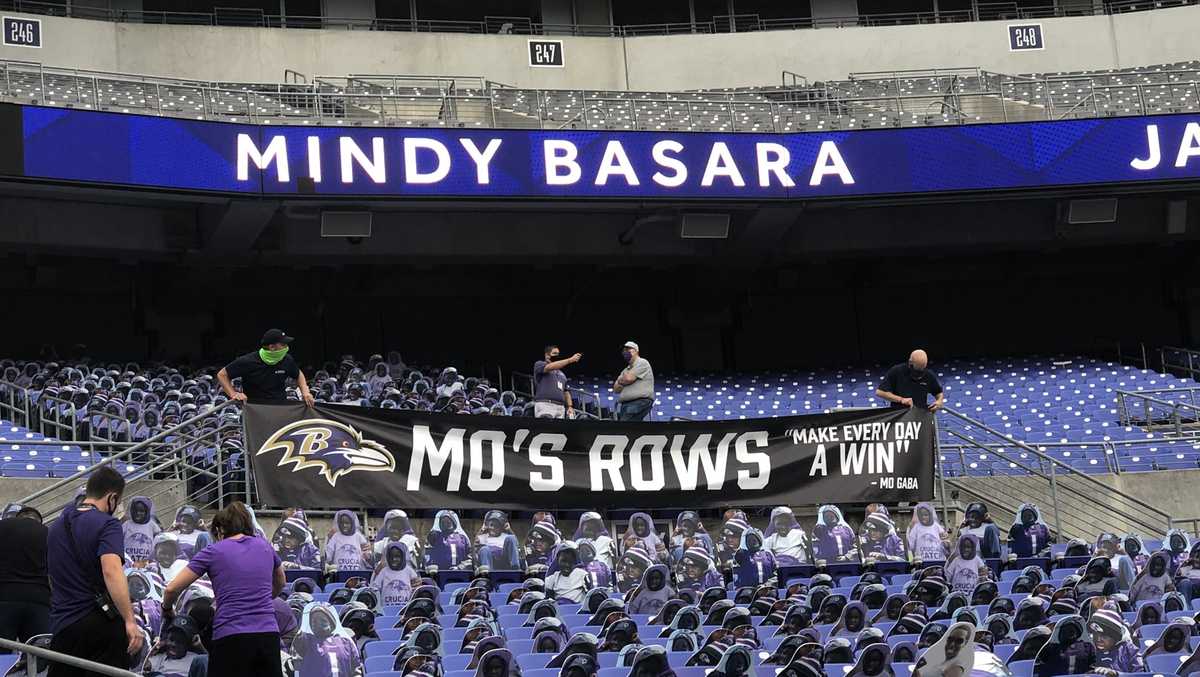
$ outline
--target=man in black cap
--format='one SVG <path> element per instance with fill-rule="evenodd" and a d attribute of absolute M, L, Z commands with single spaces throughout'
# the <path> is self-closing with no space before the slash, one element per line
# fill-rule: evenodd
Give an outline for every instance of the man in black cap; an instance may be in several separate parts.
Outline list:
<path fill-rule="evenodd" d="M 270 329 L 263 335 L 260 350 L 240 356 L 218 372 L 217 379 L 228 397 L 233 400 L 257 402 L 268 400 L 286 400 L 285 386 L 288 378 L 295 379 L 306 406 L 313 406 L 314 399 L 308 387 L 307 380 L 294 359 L 288 353 L 288 346 L 294 338 L 279 329 Z M 234 378 L 241 378 L 242 392 L 237 392 L 231 383 Z"/>

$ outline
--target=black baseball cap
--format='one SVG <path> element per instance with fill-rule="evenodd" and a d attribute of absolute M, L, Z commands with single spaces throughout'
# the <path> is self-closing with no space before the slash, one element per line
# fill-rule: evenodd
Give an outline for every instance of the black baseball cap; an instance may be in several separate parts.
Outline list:
<path fill-rule="evenodd" d="M 260 345 L 264 346 L 278 343 L 289 344 L 293 341 L 293 337 L 288 335 L 283 330 L 271 328 L 263 336 Z"/>
<path fill-rule="evenodd" d="M 181 632 L 187 637 L 189 642 L 195 638 L 199 634 L 199 630 L 197 622 L 189 616 L 180 614 L 175 616 L 169 626 L 163 631 L 164 636 L 167 630 L 175 629 Z"/>

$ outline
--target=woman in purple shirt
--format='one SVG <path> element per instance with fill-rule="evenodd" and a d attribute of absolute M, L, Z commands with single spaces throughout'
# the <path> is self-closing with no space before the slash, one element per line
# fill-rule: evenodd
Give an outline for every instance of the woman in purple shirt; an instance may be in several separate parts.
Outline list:
<path fill-rule="evenodd" d="M 188 565 L 167 585 L 163 603 L 165 616 L 171 614 L 177 596 L 201 576 L 208 575 L 215 592 L 215 613 L 209 662 L 209 674 L 225 677 L 282 677 L 279 647 L 279 630 L 272 601 L 283 589 L 285 581 L 281 560 L 267 541 L 255 534 L 253 521 L 245 505 L 235 501 L 213 517 L 211 531 L 215 542 L 194 555 Z"/>

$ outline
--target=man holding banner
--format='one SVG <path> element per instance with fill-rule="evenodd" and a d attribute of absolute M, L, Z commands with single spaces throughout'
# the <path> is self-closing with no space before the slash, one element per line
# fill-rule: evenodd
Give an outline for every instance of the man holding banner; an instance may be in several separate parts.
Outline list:
<path fill-rule="evenodd" d="M 890 402 L 893 408 L 918 406 L 935 412 L 943 406 L 944 396 L 943 389 L 935 374 L 928 370 L 928 356 L 924 350 L 918 349 L 912 352 L 907 363 L 897 364 L 890 368 L 876 392 L 877 396 Z M 932 394 L 935 398 L 934 403 L 928 404 L 928 398 Z"/>
<path fill-rule="evenodd" d="M 293 337 L 278 329 L 269 329 L 262 337 L 259 350 L 240 356 L 218 372 L 217 379 L 229 399 L 242 401 L 285 400 L 286 396 L 285 386 L 288 378 L 296 379 L 304 403 L 311 407 L 314 401 L 305 377 L 294 358 L 288 354 Z M 232 379 L 242 379 L 242 392 L 234 390 Z"/>

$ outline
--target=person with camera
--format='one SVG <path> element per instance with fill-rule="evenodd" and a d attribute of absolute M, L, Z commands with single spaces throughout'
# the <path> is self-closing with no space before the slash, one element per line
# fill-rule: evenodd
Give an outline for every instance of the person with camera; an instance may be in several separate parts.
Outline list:
<path fill-rule="evenodd" d="M 50 621 L 53 638 L 48 649 L 116 668 L 129 668 L 130 656 L 140 653 L 144 639 L 134 617 L 124 570 L 124 536 L 120 522 L 113 515 L 120 504 L 125 485 L 125 479 L 110 466 L 101 466 L 88 478 L 84 499 L 75 507 L 66 509 L 50 527 L 47 538 L 47 557 L 50 586 Z M 53 662 L 49 668 L 48 677 L 69 677 L 94 674 L 86 670 Z"/>

